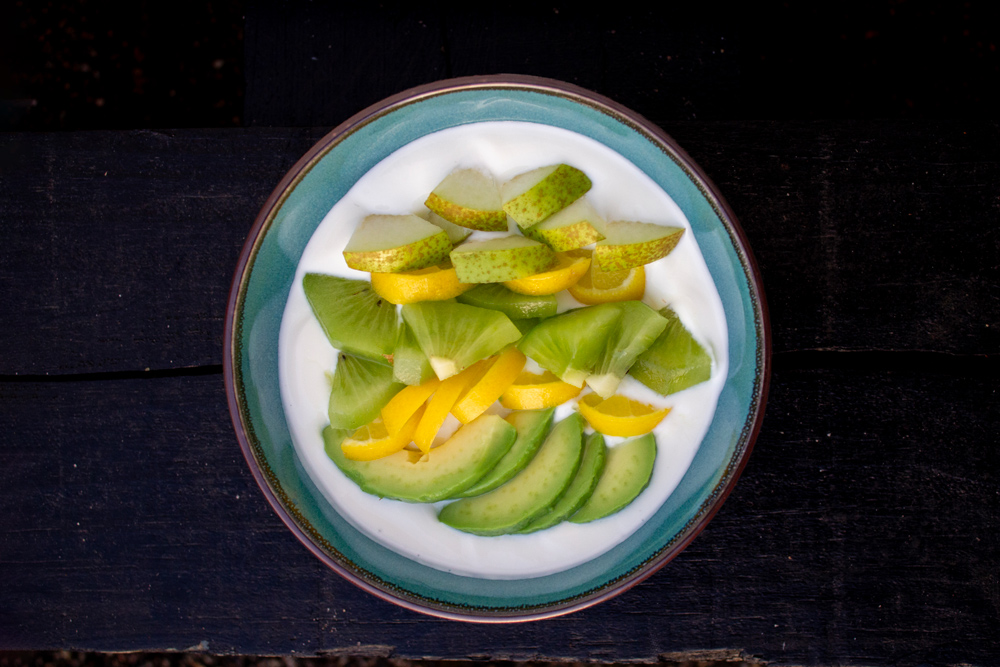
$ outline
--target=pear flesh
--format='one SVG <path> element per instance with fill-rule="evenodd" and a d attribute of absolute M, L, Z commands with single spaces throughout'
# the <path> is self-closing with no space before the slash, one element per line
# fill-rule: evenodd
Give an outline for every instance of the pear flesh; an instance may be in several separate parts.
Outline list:
<path fill-rule="evenodd" d="M 605 221 L 584 196 L 575 202 L 536 225 L 524 230 L 526 236 L 545 243 L 558 253 L 580 248 L 604 239 Z"/>
<path fill-rule="evenodd" d="M 425 202 L 426 206 L 445 220 L 462 227 L 483 231 L 507 231 L 508 227 L 506 212 L 502 209 L 500 191 L 491 175 L 476 169 L 460 169 L 452 172 L 435 188 Z"/>
<path fill-rule="evenodd" d="M 554 252 L 545 244 L 520 236 L 508 236 L 489 240 L 468 242 L 457 247 L 451 252 L 450 257 L 460 283 L 496 283 L 521 278 L 543 272 L 552 266 L 556 260 Z"/>
<path fill-rule="evenodd" d="M 452 244 L 455 245 L 463 241 L 472 233 L 471 229 L 454 224 L 443 218 L 432 211 L 429 214 L 428 221 L 444 230 Z"/>
<path fill-rule="evenodd" d="M 606 239 L 597 243 L 592 256 L 594 271 L 621 271 L 648 264 L 668 255 L 676 246 L 684 232 L 684 228 L 630 221 L 618 221 L 607 224 Z"/>
<path fill-rule="evenodd" d="M 343 254 L 349 267 L 360 271 L 390 273 L 419 269 L 437 264 L 446 259 L 453 245 L 445 231 L 415 215 L 369 215 L 361 222 L 344 249 Z"/>
<path fill-rule="evenodd" d="M 592 183 L 585 173 L 568 165 L 560 164 L 539 168 L 519 175 L 505 183 L 502 189 L 503 209 L 515 221 L 522 230 L 528 229 L 568 206 L 590 190 Z"/>

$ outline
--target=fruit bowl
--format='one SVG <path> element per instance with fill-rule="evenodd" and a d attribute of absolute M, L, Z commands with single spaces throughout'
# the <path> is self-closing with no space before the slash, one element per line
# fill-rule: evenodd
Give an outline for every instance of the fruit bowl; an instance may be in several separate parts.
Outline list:
<path fill-rule="evenodd" d="M 762 420 L 770 369 L 769 329 L 761 281 L 745 238 L 730 208 L 700 169 L 668 135 L 636 114 L 603 97 L 565 83 L 537 78 L 501 75 L 448 80 L 406 91 L 365 110 L 330 132 L 296 163 L 271 194 L 255 221 L 237 266 L 227 311 L 224 370 L 229 407 L 242 451 L 265 497 L 296 537 L 327 565 L 359 587 L 403 607 L 441 617 L 480 622 L 508 622 L 545 618 L 582 609 L 625 591 L 670 561 L 703 529 L 730 492 L 746 462 Z M 667 194 L 688 223 L 719 297 L 727 331 L 728 360 L 711 424 L 670 494 L 635 529 L 609 549 L 558 571 L 522 577 L 482 578 L 427 564 L 373 539 L 316 484 L 314 468 L 297 447 L 280 378 L 279 345 L 283 315 L 296 285 L 297 268 L 314 233 L 334 206 L 341 202 L 361 179 L 391 155 L 438 133 L 499 120 L 577 134 L 610 149 Z"/>

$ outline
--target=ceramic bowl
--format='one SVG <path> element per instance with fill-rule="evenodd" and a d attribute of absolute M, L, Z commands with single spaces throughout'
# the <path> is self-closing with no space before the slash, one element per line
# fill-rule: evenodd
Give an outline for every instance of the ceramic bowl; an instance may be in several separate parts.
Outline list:
<path fill-rule="evenodd" d="M 626 591 L 674 558 L 707 524 L 732 489 L 747 460 L 762 419 L 770 369 L 769 328 L 760 277 L 744 235 L 732 211 L 706 175 L 668 135 L 637 114 L 605 98 L 566 83 L 536 78 L 503 75 L 448 80 L 405 91 L 361 112 L 329 133 L 293 166 L 263 206 L 251 230 L 236 271 L 227 311 L 224 368 L 230 410 L 241 449 L 267 500 L 298 539 L 332 569 L 356 585 L 398 605 L 431 615 L 479 622 L 509 622 L 551 617 L 584 608 Z M 543 124 L 570 130 L 596 140 L 627 158 L 671 196 L 686 216 L 723 302 L 729 338 L 729 370 L 712 423 L 681 483 L 648 522 L 608 552 L 568 570 L 532 579 L 492 580 L 453 575 L 415 562 L 376 543 L 350 525 L 323 497 L 298 460 L 284 415 L 279 389 L 278 338 L 282 314 L 302 251 L 329 209 L 371 168 L 395 150 L 430 133 L 468 123 L 511 120 Z"/>

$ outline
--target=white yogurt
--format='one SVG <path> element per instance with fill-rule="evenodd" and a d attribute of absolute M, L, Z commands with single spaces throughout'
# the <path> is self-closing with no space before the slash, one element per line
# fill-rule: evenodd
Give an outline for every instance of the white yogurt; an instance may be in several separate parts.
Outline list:
<path fill-rule="evenodd" d="M 386 547 L 428 566 L 462 575 L 493 579 L 537 577 L 561 571 L 595 558 L 628 537 L 651 517 L 679 484 L 710 425 L 728 370 L 727 326 L 721 301 L 683 212 L 666 193 L 623 156 L 582 135 L 544 125 L 514 122 L 492 122 L 466 125 L 431 134 L 401 148 L 374 167 L 329 211 L 304 250 L 283 316 L 279 342 L 279 371 L 283 406 L 296 450 L 309 475 L 330 503 L 352 525 Z M 301 280 L 308 271 L 368 280 L 369 275 L 346 267 L 342 252 L 355 226 L 368 214 L 422 213 L 427 194 L 455 167 L 478 167 L 491 172 L 500 182 L 536 167 L 563 162 L 581 168 L 594 183 L 587 196 L 606 220 L 636 220 L 688 228 L 672 254 L 646 267 L 647 287 L 644 302 L 656 309 L 669 304 L 714 358 L 711 380 L 664 399 L 628 376 L 617 392 L 658 407 L 669 406 L 672 410 L 655 431 L 658 453 L 650 485 L 632 504 L 611 517 L 584 525 L 567 523 L 530 535 L 483 537 L 462 533 L 439 522 L 435 517 L 442 504 L 424 505 L 381 499 L 367 494 L 345 477 L 325 454 L 321 432 L 328 423 L 327 410 L 330 391 L 328 376 L 336 366 L 336 352 L 326 339 L 306 300 Z M 567 416 L 575 408 L 572 402 L 557 409 L 557 419 Z M 569 297 L 560 299 L 561 310 L 579 305 Z M 610 447 L 624 439 L 606 438 Z"/>

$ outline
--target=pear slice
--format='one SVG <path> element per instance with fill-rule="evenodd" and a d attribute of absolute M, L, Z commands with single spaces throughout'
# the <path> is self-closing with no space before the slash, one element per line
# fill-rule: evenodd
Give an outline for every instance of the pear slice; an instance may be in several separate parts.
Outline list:
<path fill-rule="evenodd" d="M 483 241 L 466 242 L 452 250 L 450 257 L 460 283 L 497 283 L 533 275 L 546 270 L 556 262 L 555 254 L 549 247 L 542 243 L 520 236 L 512 235 Z"/>
<path fill-rule="evenodd" d="M 522 230 L 529 228 L 568 206 L 589 191 L 592 184 L 589 178 L 580 170 L 565 164 L 560 164 L 539 168 L 516 176 L 505 184 L 502 189 L 503 210 L 514 219 Z"/>
<path fill-rule="evenodd" d="M 442 218 L 456 225 L 480 231 L 508 231 L 507 217 L 501 205 L 500 191 L 491 175 L 477 169 L 459 169 L 452 172 L 434 189 L 425 202 L 426 206 Z"/>
<path fill-rule="evenodd" d="M 452 245 L 445 231 L 415 215 L 369 215 L 362 221 L 342 252 L 349 267 L 363 271 L 384 273 L 414 270 L 437 264 L 447 258 Z"/>
<path fill-rule="evenodd" d="M 545 243 L 555 251 L 560 252 L 577 249 L 604 239 L 604 231 L 607 223 L 597 212 L 585 196 L 536 225 L 524 230 L 526 236 Z"/>
<path fill-rule="evenodd" d="M 684 232 L 684 228 L 630 221 L 617 221 L 608 223 L 605 234 L 606 238 L 597 243 L 592 255 L 594 271 L 620 271 L 648 264 L 668 255 L 676 246 Z"/>
<path fill-rule="evenodd" d="M 452 223 L 432 211 L 429 211 L 428 221 L 444 230 L 452 244 L 456 245 L 462 242 L 472 233 L 472 229 L 460 226 Z"/>

